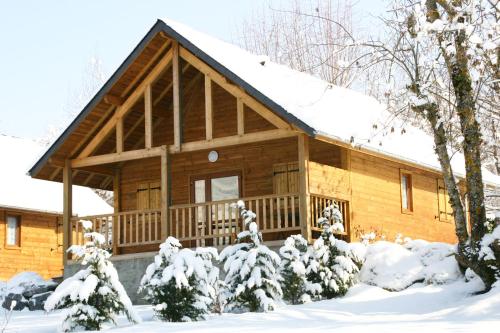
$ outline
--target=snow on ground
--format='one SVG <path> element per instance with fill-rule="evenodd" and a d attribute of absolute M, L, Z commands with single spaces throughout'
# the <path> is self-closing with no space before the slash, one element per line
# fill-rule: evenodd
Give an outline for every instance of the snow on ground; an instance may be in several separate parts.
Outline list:
<path fill-rule="evenodd" d="M 470 296 L 478 287 L 477 283 L 460 281 L 444 286 L 417 284 L 401 292 L 390 292 L 374 286 L 359 284 L 352 288 L 344 298 L 293 306 L 284 306 L 271 313 L 254 313 L 211 315 L 208 320 L 189 323 L 171 323 L 161 322 L 153 318 L 153 312 L 150 306 L 135 306 L 143 320 L 143 324 L 131 325 L 122 317 L 118 320 L 120 327 L 106 330 L 115 333 L 150 332 L 181 332 L 232 333 L 237 329 L 238 333 L 253 332 L 308 332 L 320 331 L 325 332 L 422 332 L 479 332 L 487 329 L 491 330 L 500 326 L 500 287 L 495 288 L 487 294 Z M 52 333 L 57 331 L 57 326 L 63 318 L 60 311 L 47 315 L 42 312 L 31 313 L 24 311 L 14 314 L 6 332 Z"/>

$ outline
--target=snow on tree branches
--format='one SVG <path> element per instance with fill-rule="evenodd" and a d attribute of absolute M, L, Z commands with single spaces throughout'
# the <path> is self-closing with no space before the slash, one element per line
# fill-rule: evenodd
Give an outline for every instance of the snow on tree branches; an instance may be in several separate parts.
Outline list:
<path fill-rule="evenodd" d="M 63 281 L 45 303 L 45 310 L 49 312 L 57 308 L 66 308 L 65 316 L 61 329 L 65 332 L 73 331 L 78 329 L 91 330 L 101 330 L 103 323 L 115 323 L 115 316 L 121 313 L 125 314 L 130 322 L 137 323 L 141 321 L 133 309 L 132 304 L 124 288 L 119 280 L 117 272 L 110 260 L 110 253 L 101 247 L 106 243 L 103 235 L 88 231 L 84 236 L 87 241 L 85 245 L 81 246 L 73 245 L 68 249 L 68 253 L 73 253 L 85 268 L 81 270 L 71 277 Z M 83 228 L 87 231 L 91 229 L 91 221 L 82 221 Z"/>
<path fill-rule="evenodd" d="M 324 217 L 319 219 L 319 223 L 324 227 L 321 235 L 313 244 L 314 257 L 318 261 L 318 265 L 311 265 L 308 274 L 308 279 L 314 283 L 320 283 L 322 288 L 322 296 L 328 299 L 344 295 L 348 290 L 357 280 L 357 276 L 359 272 L 359 268 L 351 257 L 349 246 L 346 242 L 335 238 L 334 233 L 343 231 L 342 216 L 336 203 L 324 209 Z M 335 222 L 330 225 L 330 218 Z"/>
<path fill-rule="evenodd" d="M 281 280 L 280 281 L 283 292 L 283 299 L 293 304 L 299 304 L 309 302 L 314 298 L 320 295 L 322 290 L 319 283 L 312 283 L 307 280 L 307 272 L 306 267 L 310 266 L 310 259 L 314 260 L 306 240 L 299 234 L 288 237 L 285 241 L 284 245 L 280 249 L 280 254 L 282 257 L 280 269 Z"/>
<path fill-rule="evenodd" d="M 240 214 L 248 230 L 240 232 L 237 237 L 237 244 L 225 248 L 220 254 L 220 258 L 224 265 L 224 269 L 226 272 L 225 285 L 223 289 L 223 298 L 225 301 L 227 310 L 241 312 L 246 310 L 254 312 L 257 311 L 270 311 L 275 309 L 277 304 L 281 302 L 282 295 L 282 291 L 278 281 L 279 279 L 278 267 L 280 263 L 280 259 L 278 255 L 267 247 L 261 244 L 262 237 L 255 222 L 255 214 L 251 211 L 247 210 L 243 202 L 239 201 L 237 205 L 240 210 Z"/>
<path fill-rule="evenodd" d="M 197 320 L 204 319 L 205 315 L 209 313 L 216 297 L 215 288 L 218 278 L 219 271 L 211 262 L 219 258 L 215 248 L 199 248 L 194 251 L 190 249 L 182 249 L 179 241 L 173 237 L 168 237 L 166 241 L 160 245 L 159 254 L 155 256 L 154 262 L 150 264 L 141 280 L 139 291 L 145 293 L 145 299 L 152 304 L 157 315 L 163 320 L 176 322 Z"/>

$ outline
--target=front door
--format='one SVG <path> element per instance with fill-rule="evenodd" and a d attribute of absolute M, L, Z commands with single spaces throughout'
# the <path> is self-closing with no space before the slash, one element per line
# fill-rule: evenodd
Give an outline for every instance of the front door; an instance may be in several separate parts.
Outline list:
<path fill-rule="evenodd" d="M 229 222 L 237 220 L 237 210 L 230 207 L 231 203 L 237 201 L 241 196 L 241 172 L 226 172 L 224 173 L 216 173 L 193 177 L 191 180 L 191 202 L 199 204 L 208 203 L 210 204 L 197 206 L 194 218 L 200 235 L 212 235 L 232 233 L 232 224 Z M 222 237 L 217 242 L 227 243 L 230 237 Z M 196 245 L 201 246 L 205 245 L 204 241 Z"/>

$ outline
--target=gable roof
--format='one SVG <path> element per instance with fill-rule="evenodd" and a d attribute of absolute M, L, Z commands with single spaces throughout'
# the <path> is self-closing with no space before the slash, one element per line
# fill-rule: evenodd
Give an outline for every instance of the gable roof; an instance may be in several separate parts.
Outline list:
<path fill-rule="evenodd" d="M 175 21 L 159 19 L 125 61 L 67 129 L 32 168 L 29 173 L 34 176 L 48 159 L 95 106 L 99 103 L 128 67 L 141 53 L 150 41 L 161 31 L 176 40 L 185 48 L 230 80 L 241 87 L 249 94 L 279 116 L 311 136 L 321 135 L 363 149 L 435 170 L 440 172 L 440 166 L 433 149 L 433 139 L 423 131 L 410 125 L 405 125 L 403 133 L 399 127 L 403 127 L 394 120 L 387 129 L 387 123 L 391 116 L 380 103 L 373 98 L 346 88 L 338 87 L 312 76 L 269 61 L 268 57 L 254 55 L 236 46 L 214 38 Z M 462 154 L 455 154 L 452 160 L 453 169 L 459 177 L 465 174 Z M 483 174 L 485 182 L 500 185 L 500 178 L 485 170 Z M 391 127 L 397 128 L 394 132 L 389 131 Z"/>
<path fill-rule="evenodd" d="M 31 210 L 62 214 L 63 208 L 63 188 L 61 183 L 51 182 L 31 178 L 26 173 L 27 169 L 32 163 L 34 159 L 44 151 L 44 147 L 32 140 L 17 138 L 0 134 L 0 151 L 2 151 L 3 157 L 2 163 L 0 163 L 0 207 L 6 208 Z M 73 213 L 81 216 L 108 213 L 112 212 L 113 208 L 97 195 L 89 188 L 78 186 L 73 186 Z"/>

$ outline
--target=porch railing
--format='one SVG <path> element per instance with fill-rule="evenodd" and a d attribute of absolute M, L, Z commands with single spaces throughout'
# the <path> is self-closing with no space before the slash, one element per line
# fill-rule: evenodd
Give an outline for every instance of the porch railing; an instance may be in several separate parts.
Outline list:
<path fill-rule="evenodd" d="M 311 230 L 322 232 L 322 227 L 318 225 L 318 221 L 323 215 L 324 210 L 335 202 L 339 205 L 339 210 L 342 216 L 343 220 L 343 224 L 345 232 L 338 234 L 347 235 L 348 226 L 349 220 L 349 202 L 345 200 L 335 199 L 337 198 L 322 195 L 314 194 L 310 194 L 311 216 Z M 330 218 L 330 223 L 334 220 Z"/>
<path fill-rule="evenodd" d="M 119 247 L 143 245 L 161 243 L 161 210 L 136 210 L 117 213 L 82 217 L 72 219 L 72 227 L 71 244 L 82 245 L 84 242 L 83 236 L 85 232 L 79 222 L 81 220 L 88 220 L 92 222 L 92 231 L 104 234 L 106 247 L 110 248 Z"/>
<path fill-rule="evenodd" d="M 230 200 L 171 206 L 169 210 L 170 218 L 170 224 L 167 232 L 181 241 L 191 242 L 191 246 L 219 246 L 233 243 L 236 236 L 243 228 L 242 222 L 239 216 L 238 209 L 232 205 L 236 200 Z M 299 197 L 297 193 L 261 196 L 242 199 L 248 209 L 254 211 L 259 228 L 263 234 L 293 231 L 300 231 L 299 214 Z"/>
<path fill-rule="evenodd" d="M 190 204 L 176 205 L 168 207 L 169 221 L 166 227 L 166 235 L 176 237 L 188 247 L 203 246 L 221 246 L 233 243 L 238 233 L 244 229 L 238 209 L 232 205 L 236 200 L 228 200 Z M 106 247 L 112 249 L 162 243 L 161 210 L 137 210 L 110 214 L 72 218 L 72 228 L 70 244 L 80 245 L 84 243 L 82 225 L 78 222 L 83 219 L 92 221 L 93 230 L 104 235 Z M 298 193 L 288 193 L 290 194 L 271 195 L 243 198 L 246 207 L 256 213 L 256 220 L 263 235 L 269 235 L 270 239 L 284 239 L 291 233 L 297 233 L 301 231 Z M 336 201 L 343 216 L 345 230 L 348 230 L 349 212 L 348 202 L 323 195 L 311 194 L 310 199 L 311 221 L 311 230 L 316 231 L 322 231 L 317 221 L 323 214 L 324 209 Z"/>

